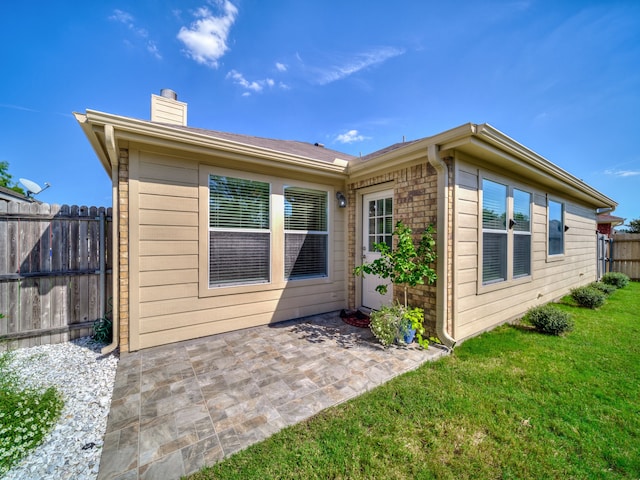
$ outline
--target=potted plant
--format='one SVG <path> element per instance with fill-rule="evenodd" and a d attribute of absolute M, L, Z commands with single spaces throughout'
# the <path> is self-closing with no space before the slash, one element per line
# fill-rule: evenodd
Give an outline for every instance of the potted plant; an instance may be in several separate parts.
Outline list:
<path fill-rule="evenodd" d="M 408 288 L 424 284 L 434 284 L 437 278 L 436 272 L 431 266 L 436 258 L 433 226 L 431 225 L 423 232 L 417 246 L 414 243 L 412 230 L 401 221 L 397 221 L 393 235 L 397 238 L 395 248 L 391 248 L 385 243 L 376 243 L 373 248 L 380 253 L 380 257 L 371 262 L 357 266 L 354 270 L 354 274 L 358 275 L 371 274 L 390 280 L 392 284 L 402 286 L 404 295 L 404 306 L 398 303 L 390 306 L 383 306 L 382 310 L 371 312 L 371 330 L 385 347 L 391 343 L 409 343 L 413 341 L 412 333 L 422 347 L 428 346 L 428 340 L 423 338 L 424 330 L 424 311 L 420 308 L 408 308 Z M 379 293 L 385 294 L 387 290 L 386 284 L 379 284 L 376 289 Z M 395 332 L 394 340 L 390 343 L 391 331 Z"/>

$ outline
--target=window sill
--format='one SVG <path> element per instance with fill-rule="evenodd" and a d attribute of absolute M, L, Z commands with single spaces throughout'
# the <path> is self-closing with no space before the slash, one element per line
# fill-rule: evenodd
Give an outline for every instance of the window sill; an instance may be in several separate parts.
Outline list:
<path fill-rule="evenodd" d="M 554 255 L 547 255 L 546 260 L 547 263 L 557 262 L 560 261 L 564 261 L 565 259 L 565 255 L 563 254 L 558 254 Z"/>
<path fill-rule="evenodd" d="M 477 295 L 485 294 L 505 289 L 524 284 L 529 283 L 533 281 L 532 275 L 528 275 L 514 279 L 498 282 L 487 284 L 478 283 L 477 291 Z"/>

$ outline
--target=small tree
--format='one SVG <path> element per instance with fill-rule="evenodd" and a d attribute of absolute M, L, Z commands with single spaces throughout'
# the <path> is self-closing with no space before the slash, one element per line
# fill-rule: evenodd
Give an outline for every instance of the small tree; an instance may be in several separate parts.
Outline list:
<path fill-rule="evenodd" d="M 636 219 L 632 219 L 629 223 L 628 233 L 640 233 L 640 218 Z"/>
<path fill-rule="evenodd" d="M 407 296 L 408 288 L 426 283 L 430 285 L 436 282 L 437 276 L 435 271 L 431 266 L 436 259 L 435 246 L 435 241 L 432 236 L 435 231 L 432 225 L 425 229 L 417 246 L 414 243 L 411 229 L 402 222 L 398 220 L 393 235 L 397 237 L 397 243 L 395 249 L 390 248 L 386 243 L 376 243 L 373 248 L 382 255 L 371 263 L 359 265 L 353 270 L 356 275 L 370 274 L 378 276 L 384 279 L 389 279 L 392 283 L 403 287 L 405 310 L 407 307 Z M 386 293 L 387 287 L 384 283 L 375 288 L 381 295 Z"/>
<path fill-rule="evenodd" d="M 20 194 L 25 195 L 25 191 L 14 182 L 12 186 L 12 179 L 13 179 L 12 175 L 8 172 L 9 168 L 9 163 L 5 161 L 0 161 L 0 186 L 8 188 Z"/>

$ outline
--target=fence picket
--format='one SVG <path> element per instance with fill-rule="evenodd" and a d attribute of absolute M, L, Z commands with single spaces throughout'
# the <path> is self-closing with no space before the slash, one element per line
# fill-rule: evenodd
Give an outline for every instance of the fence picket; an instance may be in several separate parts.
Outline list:
<path fill-rule="evenodd" d="M 93 322 L 101 316 L 99 287 L 100 211 L 105 212 L 105 254 L 107 275 L 105 301 L 111 296 L 111 273 L 110 269 L 111 245 L 111 209 L 94 207 L 63 206 L 34 203 L 0 202 L 0 312 L 6 316 L 0 320 L 0 349 L 37 345 L 43 343 L 57 343 L 90 334 Z"/>
<path fill-rule="evenodd" d="M 632 233 L 619 233 L 613 236 L 613 271 L 623 273 L 628 276 L 633 280 L 640 280 L 640 234 Z"/>

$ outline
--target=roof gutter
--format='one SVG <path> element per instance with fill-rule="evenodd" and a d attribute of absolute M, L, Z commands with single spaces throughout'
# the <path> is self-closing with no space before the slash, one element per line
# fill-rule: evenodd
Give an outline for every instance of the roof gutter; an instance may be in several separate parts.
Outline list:
<path fill-rule="evenodd" d="M 427 155 L 429 163 L 437 170 L 437 228 L 436 232 L 438 249 L 436 296 L 436 332 L 439 339 L 446 346 L 452 349 L 457 342 L 447 331 L 448 309 L 448 260 L 449 207 L 449 171 L 447 165 L 439 156 L 439 146 L 433 143 L 427 146 Z"/>
<path fill-rule="evenodd" d="M 112 254 L 111 252 L 112 264 L 112 342 L 101 350 L 101 354 L 107 354 L 115 350 L 119 344 L 119 224 L 120 220 L 119 211 L 119 205 L 118 184 L 119 176 L 118 172 L 119 168 L 119 163 L 117 145 L 115 137 L 115 131 L 112 125 L 108 124 L 104 126 L 107 154 L 110 164 L 112 187 Z"/>

